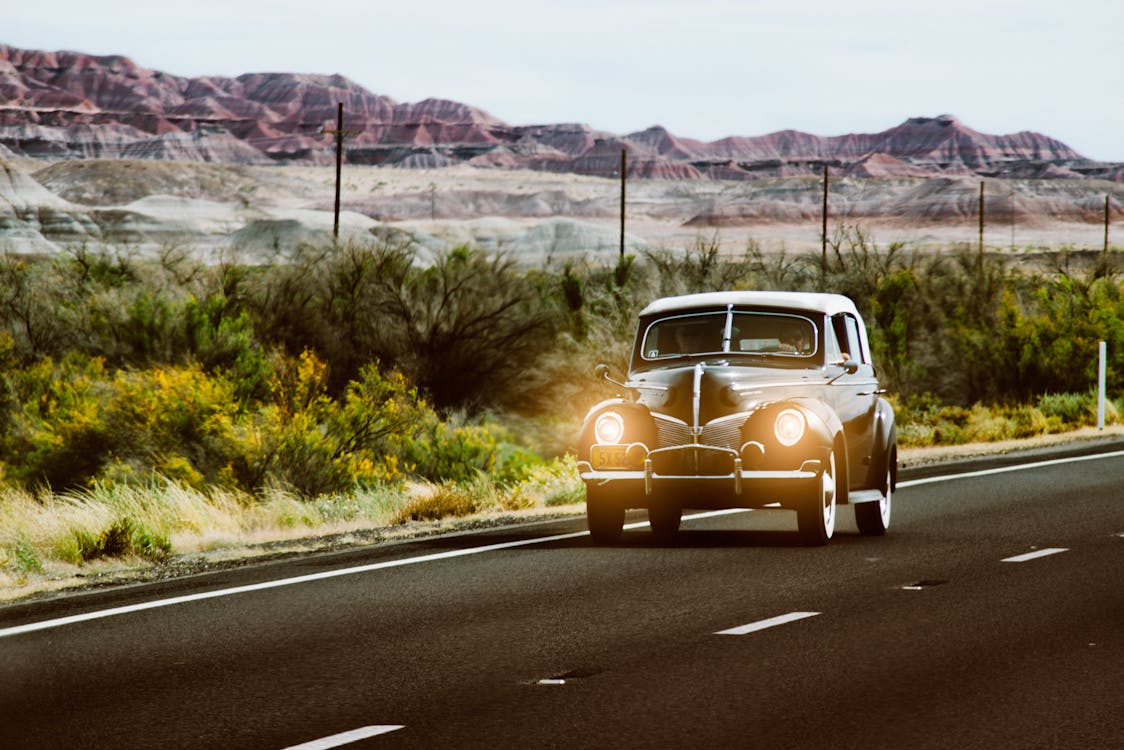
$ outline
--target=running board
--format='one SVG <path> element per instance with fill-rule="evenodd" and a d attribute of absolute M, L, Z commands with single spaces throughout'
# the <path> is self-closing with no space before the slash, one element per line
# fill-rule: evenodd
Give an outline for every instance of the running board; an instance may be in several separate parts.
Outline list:
<path fill-rule="evenodd" d="M 869 490 L 853 491 L 849 492 L 847 497 L 850 504 L 857 504 L 874 502 L 878 502 L 884 499 L 884 495 L 880 490 L 874 489 L 867 489 Z"/>

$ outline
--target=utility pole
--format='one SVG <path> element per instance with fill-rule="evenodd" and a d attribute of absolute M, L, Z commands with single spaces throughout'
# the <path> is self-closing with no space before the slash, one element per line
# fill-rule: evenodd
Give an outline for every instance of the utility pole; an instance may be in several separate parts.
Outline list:
<path fill-rule="evenodd" d="M 1015 249 L 1015 220 L 1016 210 L 1015 191 L 1013 183 L 1009 184 L 1010 194 L 1011 213 L 1010 218 L 1010 232 L 1011 236 L 1010 243 L 1010 249 L 1013 253 Z"/>
<path fill-rule="evenodd" d="M 821 241 L 821 272 L 826 278 L 827 266 L 827 236 L 828 214 L 829 172 L 827 163 L 824 163 L 823 170 L 822 222 Z"/>
<path fill-rule="evenodd" d="M 981 274 L 983 269 L 984 247 L 984 227 L 985 221 L 984 216 L 985 212 L 984 181 L 981 180 L 979 187 L 978 211 L 979 231 L 979 261 Z"/>
<path fill-rule="evenodd" d="M 621 176 L 620 193 L 620 247 L 619 251 L 620 259 L 623 262 L 625 255 L 625 217 L 626 195 L 626 178 L 627 166 L 626 149 L 622 147 L 621 152 L 620 172 Z"/>
<path fill-rule="evenodd" d="M 1110 209 L 1110 197 L 1107 193 L 1105 197 L 1104 220 L 1104 238 L 1103 251 L 1106 256 L 1109 249 L 1109 231 Z"/>
<path fill-rule="evenodd" d="M 343 153 L 343 140 L 346 135 L 355 135 L 362 131 L 350 130 L 344 130 L 343 123 L 343 103 L 339 102 L 337 108 L 337 126 L 335 130 L 325 128 L 321 130 L 321 134 L 327 134 L 334 135 L 336 139 L 335 184 L 333 237 L 338 240 L 339 232 L 339 221 L 341 186 L 341 172 Z"/>

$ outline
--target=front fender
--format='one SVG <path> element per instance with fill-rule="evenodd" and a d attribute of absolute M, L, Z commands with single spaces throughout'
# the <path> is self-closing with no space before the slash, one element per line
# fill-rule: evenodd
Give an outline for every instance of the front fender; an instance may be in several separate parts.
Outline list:
<path fill-rule="evenodd" d="M 834 413 L 818 400 L 798 398 L 775 402 L 757 410 L 746 424 L 745 437 L 763 446 L 764 466 L 770 468 L 796 468 L 806 460 L 817 460 L 825 462 L 837 441 L 837 437 L 842 431 L 842 424 Z M 794 446 L 784 446 L 779 443 L 774 433 L 774 425 L 778 414 L 789 407 L 801 412 L 805 419 L 806 433 Z"/>
<path fill-rule="evenodd" d="M 821 400 L 808 398 L 791 399 L 791 403 L 798 405 L 806 411 L 815 414 L 823 426 L 823 434 L 827 435 L 830 442 L 834 443 L 836 437 L 843 433 L 843 425 L 837 414 Z"/>
<path fill-rule="evenodd" d="M 649 447 L 655 446 L 656 430 L 650 410 L 643 404 L 622 399 L 609 399 L 594 406 L 587 414 L 580 430 L 578 456 L 579 460 L 589 460 L 589 447 L 597 442 L 594 432 L 595 419 L 601 414 L 607 411 L 614 411 L 621 415 L 625 423 L 625 433 L 622 443 L 642 443 Z"/>

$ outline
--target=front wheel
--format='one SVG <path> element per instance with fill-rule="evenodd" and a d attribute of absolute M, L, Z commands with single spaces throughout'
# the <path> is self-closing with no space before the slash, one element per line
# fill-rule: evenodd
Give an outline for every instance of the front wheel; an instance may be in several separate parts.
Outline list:
<path fill-rule="evenodd" d="M 823 546 L 833 535 L 835 526 L 839 477 L 837 471 L 835 451 L 832 450 L 813 496 L 809 498 L 797 508 L 798 532 L 802 542 L 809 546 Z"/>
<path fill-rule="evenodd" d="M 599 545 L 616 543 L 620 538 L 623 530 L 624 514 L 624 506 L 615 499 L 608 487 L 587 485 L 586 496 L 586 509 L 588 528 L 594 543 Z"/>
<path fill-rule="evenodd" d="M 678 531 L 681 524 L 682 514 L 682 508 L 674 505 L 664 504 L 657 504 L 648 509 L 649 522 L 653 535 L 662 540 L 668 540 L 674 538 Z"/>

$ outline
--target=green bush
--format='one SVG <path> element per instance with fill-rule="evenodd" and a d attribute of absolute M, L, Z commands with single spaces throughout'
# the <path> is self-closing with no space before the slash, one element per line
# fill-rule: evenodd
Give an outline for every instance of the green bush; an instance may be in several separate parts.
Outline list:
<path fill-rule="evenodd" d="M 412 521 L 438 520 L 444 518 L 470 515 L 481 508 L 478 494 L 468 488 L 453 482 L 445 482 L 432 488 L 431 492 L 417 496 L 404 503 L 393 519 L 393 524 L 400 524 Z"/>
<path fill-rule="evenodd" d="M 1037 407 L 1040 412 L 1060 426 L 1069 427 L 1078 427 L 1096 424 L 1096 415 L 1097 405 L 1095 392 L 1083 394 L 1077 393 L 1064 393 L 1044 394 L 1038 398 Z"/>
<path fill-rule="evenodd" d="M 165 559 L 171 552 L 171 543 L 167 536 L 150 531 L 134 519 L 127 517 L 120 517 L 95 536 L 83 530 L 74 531 L 79 561 L 83 562 L 105 557 L 123 557 L 133 555 L 156 561 Z"/>
<path fill-rule="evenodd" d="M 367 244 L 308 246 L 268 266 L 202 265 L 183 249 L 167 248 L 152 259 L 81 249 L 51 258 L 0 256 L 0 472 L 4 481 L 21 486 L 88 487 L 93 482 L 140 484 L 160 475 L 195 488 L 219 487 L 254 492 L 283 487 L 304 498 L 414 479 L 465 484 L 485 472 L 502 488 L 515 488 L 541 466 L 537 451 L 556 456 L 570 448 L 585 409 L 618 389 L 591 376 L 595 363 L 608 362 L 620 376 L 627 364 L 638 309 L 657 296 L 727 288 L 834 291 L 851 295 L 865 315 L 881 379 L 899 395 L 899 435 L 905 444 L 953 443 L 1033 434 L 1092 424 L 1097 340 L 1109 342 L 1108 392 L 1120 394 L 1124 369 L 1124 295 L 1118 255 L 1057 254 L 1052 265 L 1038 267 L 963 245 L 941 252 L 915 251 L 899 243 L 881 246 L 860 226 L 840 225 L 829 239 L 828 254 L 766 254 L 752 241 L 740 252 L 726 251 L 716 234 L 684 250 L 654 250 L 609 266 L 582 260 L 530 269 L 464 246 L 423 264 L 409 239 L 386 237 Z"/>

